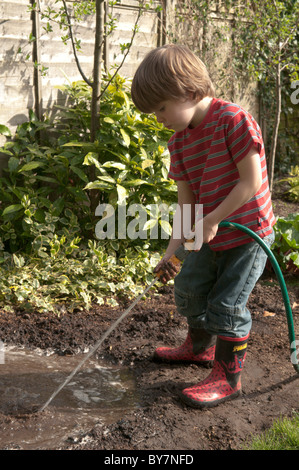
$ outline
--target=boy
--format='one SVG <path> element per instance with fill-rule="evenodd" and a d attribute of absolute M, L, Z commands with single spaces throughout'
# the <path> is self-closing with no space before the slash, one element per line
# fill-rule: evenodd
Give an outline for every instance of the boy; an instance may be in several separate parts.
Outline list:
<path fill-rule="evenodd" d="M 181 238 L 172 236 L 164 256 L 154 271 L 164 270 L 163 283 L 175 276 L 175 299 L 178 312 L 187 317 L 189 330 L 186 340 L 179 348 L 158 348 L 155 352 L 155 359 L 170 362 L 190 362 L 207 365 L 213 362 L 212 371 L 206 379 L 182 391 L 181 395 L 184 402 L 193 407 L 211 407 L 241 394 L 241 373 L 246 355 L 247 343 L 251 326 L 251 316 L 246 306 L 249 295 L 264 269 L 267 256 L 260 245 L 243 232 L 235 229 L 218 228 L 219 222 L 226 220 L 244 225 L 254 231 L 270 246 L 274 239 L 272 227 L 275 223 L 268 184 L 264 146 L 259 126 L 251 115 L 237 105 L 215 98 L 214 88 L 204 64 L 185 46 L 167 45 L 155 49 L 148 54 L 138 68 L 132 83 L 132 98 L 137 108 L 146 113 L 155 113 L 158 121 L 175 131 L 168 144 L 171 158 L 169 177 L 177 181 L 178 203 L 181 214 L 191 207 L 191 227 L 195 224 L 195 233 L 204 243 L 188 256 L 178 274 L 169 259 L 184 239 L 184 230 Z M 195 211 L 199 204 L 203 209 L 202 223 L 196 224 Z"/>

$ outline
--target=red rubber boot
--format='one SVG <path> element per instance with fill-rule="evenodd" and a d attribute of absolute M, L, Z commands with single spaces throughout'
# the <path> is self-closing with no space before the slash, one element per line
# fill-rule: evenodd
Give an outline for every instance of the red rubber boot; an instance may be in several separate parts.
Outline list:
<path fill-rule="evenodd" d="M 196 408 L 211 407 L 215 406 L 222 402 L 233 399 L 241 394 L 241 375 L 246 355 L 248 335 L 243 338 L 232 338 L 218 336 L 216 344 L 216 350 L 213 368 L 209 376 L 201 382 L 189 388 L 184 389 L 181 394 L 181 398 L 186 404 Z"/>
<path fill-rule="evenodd" d="M 154 360 L 170 363 L 194 363 L 202 365 L 210 366 L 214 359 L 215 353 L 215 341 L 216 337 L 209 334 L 202 328 L 189 328 L 187 337 L 184 343 L 180 346 L 176 348 L 163 347 L 157 348 L 154 354 Z"/>

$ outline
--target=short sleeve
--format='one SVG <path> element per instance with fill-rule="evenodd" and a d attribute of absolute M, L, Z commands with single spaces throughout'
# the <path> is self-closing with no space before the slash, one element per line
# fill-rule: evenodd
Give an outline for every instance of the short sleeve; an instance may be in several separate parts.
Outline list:
<path fill-rule="evenodd" d="M 183 175 L 184 171 L 179 162 L 174 160 L 172 157 L 170 160 L 170 166 L 168 176 L 169 178 L 177 181 L 178 180 L 183 180 L 185 179 Z"/>
<path fill-rule="evenodd" d="M 236 164 L 242 160 L 248 153 L 253 146 L 256 146 L 260 154 L 263 147 L 263 142 L 260 129 L 255 120 L 247 113 L 244 110 L 240 109 L 240 111 L 230 118 L 227 130 L 227 135 L 226 140 L 228 149 L 232 158 Z"/>
<path fill-rule="evenodd" d="M 176 145 L 175 136 L 177 134 L 174 134 L 168 143 L 168 148 L 170 156 L 170 166 L 168 176 L 170 179 L 177 180 L 185 180 L 184 176 L 186 172 L 186 170 L 182 161 L 182 149 L 181 147 Z"/>

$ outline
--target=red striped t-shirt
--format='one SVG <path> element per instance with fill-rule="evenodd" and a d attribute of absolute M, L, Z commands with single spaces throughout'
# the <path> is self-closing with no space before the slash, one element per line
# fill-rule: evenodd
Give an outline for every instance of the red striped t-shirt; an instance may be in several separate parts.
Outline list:
<path fill-rule="evenodd" d="M 204 119 L 196 128 L 189 128 L 174 134 L 169 141 L 168 146 L 171 158 L 169 177 L 175 180 L 182 180 L 187 181 L 195 196 L 197 204 L 202 204 L 204 216 L 213 211 L 226 197 L 237 183 L 239 179 L 239 175 L 236 164 L 247 155 L 252 146 L 256 146 L 259 153 L 262 172 L 262 185 L 256 194 L 245 204 L 229 216 L 226 220 L 246 226 L 262 238 L 271 233 L 275 220 L 268 183 L 266 160 L 263 140 L 259 126 L 252 116 L 238 105 L 214 98 Z M 220 250 L 232 248 L 252 241 L 251 237 L 242 231 L 228 228 L 219 228 L 218 233 L 209 245 L 214 250 Z"/>

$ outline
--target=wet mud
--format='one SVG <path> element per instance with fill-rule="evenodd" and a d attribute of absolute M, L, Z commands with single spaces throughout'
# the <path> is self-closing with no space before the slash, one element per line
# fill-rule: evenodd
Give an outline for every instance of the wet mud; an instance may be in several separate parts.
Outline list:
<path fill-rule="evenodd" d="M 30 351 L 26 348 L 6 347 L 5 352 L 5 361 L 0 366 L 0 410 L 1 422 L 0 449 L 18 449 L 27 450 L 59 447 L 64 440 L 69 439 L 71 443 L 86 430 L 97 424 L 109 424 L 121 418 L 125 412 L 135 408 L 137 400 L 135 393 L 135 384 L 133 372 L 126 368 L 109 364 L 100 359 L 92 358 L 88 361 L 45 408 L 44 407 L 52 393 L 61 385 L 85 355 L 64 356 L 55 354 L 48 355 L 38 350 Z"/>
<path fill-rule="evenodd" d="M 96 307 L 91 311 L 66 314 L 60 318 L 38 313 L 29 315 L 23 312 L 11 314 L 0 313 L 0 331 L 8 346 L 15 343 L 32 352 L 28 354 L 26 368 L 14 374 L 8 363 L 0 365 L 1 382 L 0 421 L 2 432 L 1 449 L 33 449 L 172 450 L 222 450 L 242 448 L 251 434 L 263 432 L 279 416 L 291 416 L 299 407 L 299 377 L 291 363 L 286 315 L 279 285 L 271 276 L 260 281 L 252 293 L 248 306 L 252 312 L 253 324 L 243 378 L 243 392 L 240 398 L 209 410 L 190 409 L 179 400 L 179 391 L 207 376 L 210 370 L 193 365 L 167 365 L 155 363 L 151 357 L 157 345 L 178 345 L 184 340 L 187 330 L 184 319 L 176 313 L 172 287 L 162 287 L 159 293 L 151 294 L 137 305 L 131 315 L 112 332 L 95 356 L 88 360 L 83 370 L 78 372 L 71 383 L 58 395 L 43 413 L 31 412 L 43 404 L 79 362 L 82 354 L 92 347 L 128 304 L 118 308 Z M 298 282 L 291 279 L 288 287 L 297 338 L 299 335 Z M 43 353 L 37 358 L 34 352 L 38 347 Z M 41 357 L 46 362 L 42 371 L 39 362 Z"/>

